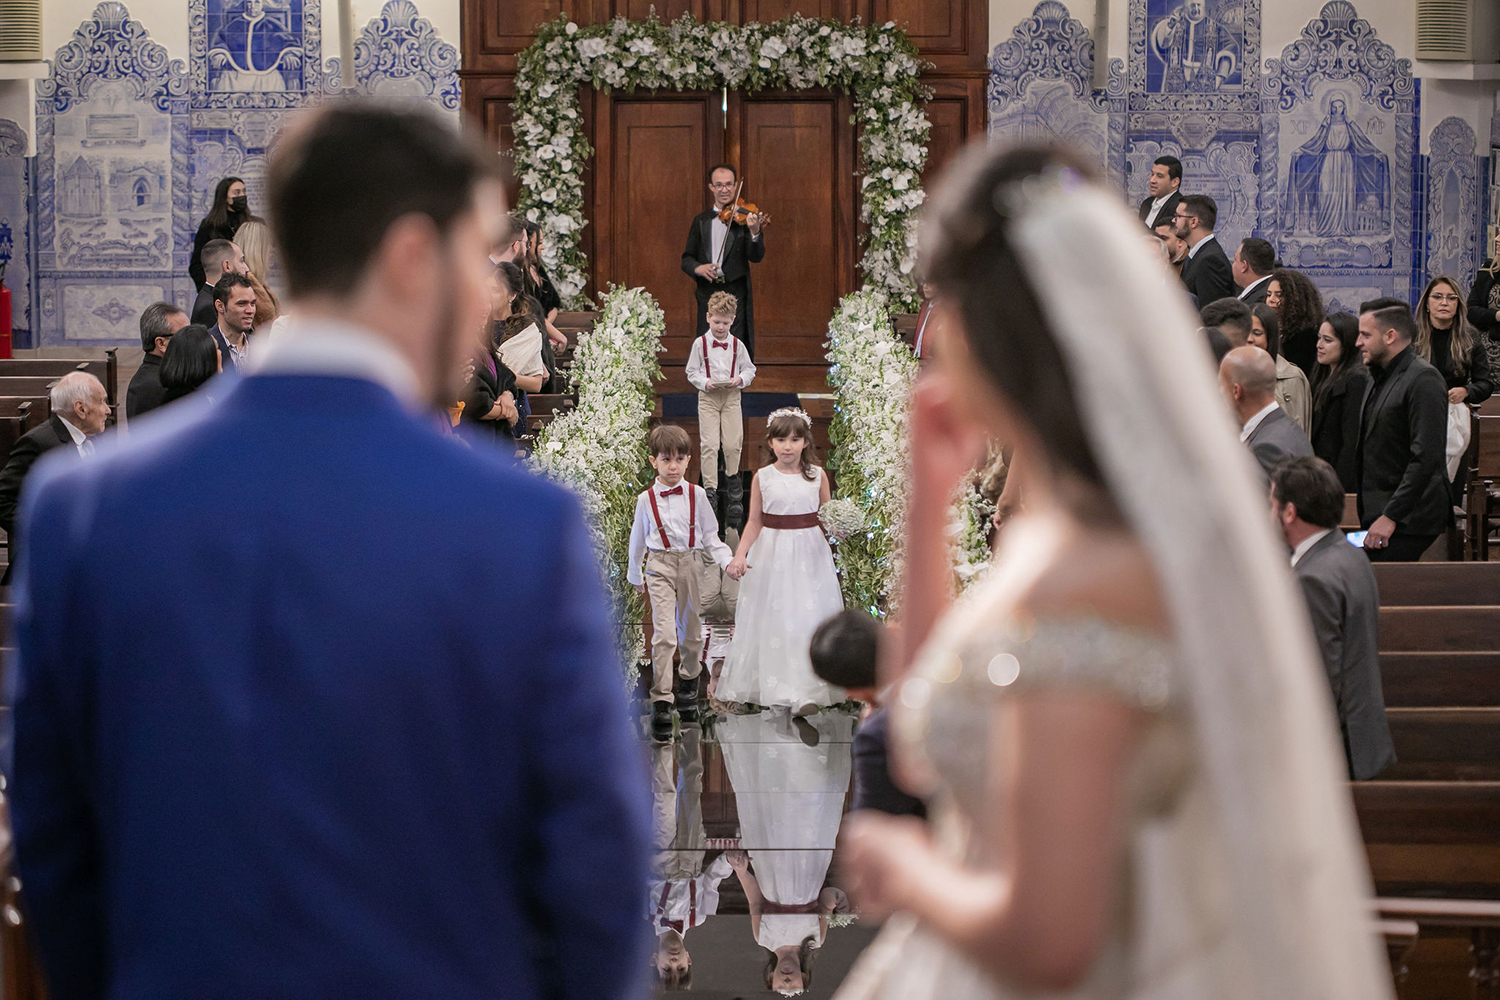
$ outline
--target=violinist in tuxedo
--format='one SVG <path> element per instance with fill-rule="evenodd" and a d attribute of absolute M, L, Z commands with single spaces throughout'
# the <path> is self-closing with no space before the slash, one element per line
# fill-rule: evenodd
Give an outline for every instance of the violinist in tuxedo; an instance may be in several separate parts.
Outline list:
<path fill-rule="evenodd" d="M 682 271 L 694 279 L 697 310 L 695 336 L 707 331 L 707 303 L 713 293 L 724 290 L 735 296 L 739 304 L 731 334 L 743 342 L 750 355 L 754 356 L 754 331 L 750 264 L 761 262 L 766 254 L 763 227 L 770 221 L 767 213 L 748 213 L 743 223 L 733 218 L 727 224 L 719 220 L 720 211 L 735 202 L 738 180 L 735 168 L 721 163 L 709 171 L 709 190 L 714 203 L 712 208 L 697 215 L 692 221 L 682 258 Z"/>

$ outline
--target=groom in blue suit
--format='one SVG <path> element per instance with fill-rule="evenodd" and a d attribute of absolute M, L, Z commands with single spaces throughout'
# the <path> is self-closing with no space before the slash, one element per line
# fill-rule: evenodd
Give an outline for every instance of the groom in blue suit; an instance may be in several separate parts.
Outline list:
<path fill-rule="evenodd" d="M 297 326 L 215 404 L 187 401 L 144 420 L 127 441 L 88 465 L 42 462 L 22 501 L 10 786 L 18 860 L 32 928 L 55 1000 L 176 997 L 545 998 L 637 998 L 646 967 L 648 926 L 638 915 L 647 873 L 648 795 L 600 581 L 579 507 L 565 492 L 444 434 L 433 403 L 446 401 L 486 308 L 484 257 L 504 226 L 498 159 L 427 110 L 351 100 L 326 105 L 283 132 L 268 178 L 270 212 L 282 251 Z"/>

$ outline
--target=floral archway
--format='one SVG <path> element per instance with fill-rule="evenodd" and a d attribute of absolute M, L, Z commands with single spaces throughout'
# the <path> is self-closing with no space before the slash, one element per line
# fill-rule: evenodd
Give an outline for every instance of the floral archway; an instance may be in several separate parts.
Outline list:
<path fill-rule="evenodd" d="M 583 308 L 587 260 L 578 245 L 584 225 L 583 168 L 594 152 L 583 132 L 576 86 L 589 83 L 598 88 L 699 90 L 836 88 L 852 94 L 859 140 L 861 219 L 868 227 L 860 266 L 864 287 L 884 292 L 892 302 L 910 310 L 916 304 L 910 275 L 915 253 L 916 213 L 925 198 L 920 179 L 930 125 L 923 107 L 928 95 L 918 76 L 922 68 L 915 45 L 893 22 L 870 26 L 794 16 L 768 24 L 701 23 L 686 14 L 667 25 L 654 17 L 634 22 L 622 17 L 586 28 L 561 17 L 540 27 L 534 43 L 520 54 L 513 124 L 516 171 L 521 187 L 519 210 L 542 227 L 546 246 L 544 258 L 565 305 Z"/>

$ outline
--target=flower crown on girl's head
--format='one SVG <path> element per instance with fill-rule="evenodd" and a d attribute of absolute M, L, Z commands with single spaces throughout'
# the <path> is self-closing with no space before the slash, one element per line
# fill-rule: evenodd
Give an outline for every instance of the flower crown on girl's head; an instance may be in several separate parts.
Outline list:
<path fill-rule="evenodd" d="M 784 407 L 774 411 L 768 416 L 768 421 L 773 420 L 779 417 L 787 416 L 794 417 L 801 420 L 810 430 L 812 427 L 812 421 L 810 417 L 803 409 L 796 407 Z"/>

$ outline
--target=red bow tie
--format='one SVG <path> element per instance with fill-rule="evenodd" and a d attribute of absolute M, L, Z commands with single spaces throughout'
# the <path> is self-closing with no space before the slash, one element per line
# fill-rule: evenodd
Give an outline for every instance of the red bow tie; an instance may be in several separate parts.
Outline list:
<path fill-rule="evenodd" d="M 712 342 L 712 346 L 717 349 L 728 349 L 731 345 L 727 342 L 721 342 L 716 340 Z"/>
<path fill-rule="evenodd" d="M 683 487 L 681 485 L 659 492 L 658 495 L 663 498 L 669 497 L 675 495 L 683 495 Z"/>

